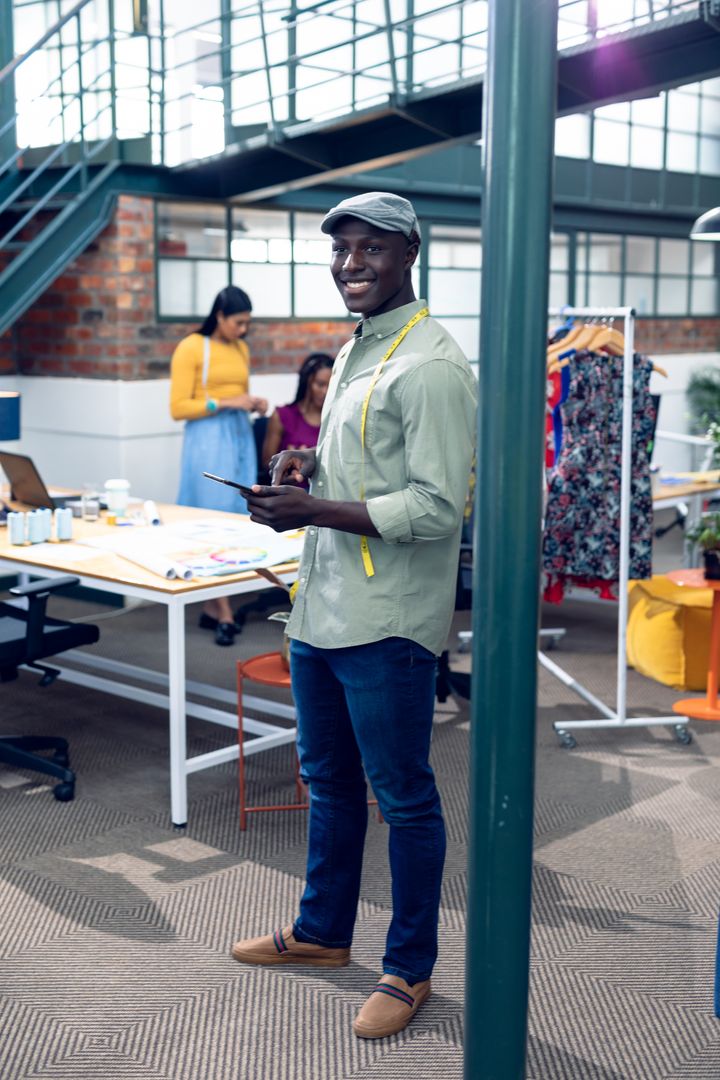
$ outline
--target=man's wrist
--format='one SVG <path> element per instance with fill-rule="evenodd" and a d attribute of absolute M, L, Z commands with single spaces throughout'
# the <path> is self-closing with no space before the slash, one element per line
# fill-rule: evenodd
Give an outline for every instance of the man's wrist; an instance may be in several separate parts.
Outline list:
<path fill-rule="evenodd" d="M 310 519 L 308 523 L 315 526 L 333 528 L 333 501 L 312 496 L 310 498 Z"/>

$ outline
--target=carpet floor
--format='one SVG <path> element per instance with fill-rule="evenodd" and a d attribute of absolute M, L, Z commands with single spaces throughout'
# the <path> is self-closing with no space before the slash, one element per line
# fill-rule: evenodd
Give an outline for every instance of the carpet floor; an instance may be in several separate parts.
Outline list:
<path fill-rule="evenodd" d="M 0 733 L 61 733 L 69 739 L 78 781 L 75 801 L 59 804 L 42 778 L 0 766 L 0 1075 L 5 1080 L 399 1080 L 461 1080 L 469 721 L 466 701 L 451 698 L 437 709 L 432 755 L 446 811 L 448 850 L 440 924 L 441 953 L 430 999 L 405 1033 L 372 1043 L 354 1038 L 350 1022 L 377 977 L 390 909 L 386 826 L 371 815 L 352 965 L 338 971 L 243 968 L 228 956 L 232 941 L 288 923 L 295 912 L 303 881 L 306 823 L 304 812 L 254 814 L 245 833 L 239 832 L 235 763 L 191 776 L 188 828 L 175 831 L 168 815 L 167 725 L 161 711 L 62 682 L 41 690 L 32 672 L 22 672 L 18 680 L 0 687 Z M 664 728 L 581 732 L 575 750 L 561 750 L 551 722 L 595 715 L 559 681 L 541 670 L 537 732 L 536 838 L 528 1079 L 539 1080 L 716 1080 L 720 1073 L 720 1023 L 712 1013 L 712 982 L 720 877 L 719 728 L 695 725 L 692 745 L 682 746 Z M 571 602 L 545 613 L 545 622 L 568 630 L 553 658 L 611 704 L 615 687 L 614 611 L 606 606 Z M 103 615 L 99 653 L 161 669 L 166 654 L 162 612 L 150 605 L 119 614 L 77 601 L 61 600 L 52 611 L 77 616 Z M 254 615 L 232 649 L 219 649 L 196 624 L 197 608 L 188 611 L 188 676 L 233 688 L 235 659 L 277 647 L 280 627 Z M 248 759 L 248 784 L 257 803 L 293 799 L 293 750 L 288 745 Z M 677 694 L 630 672 L 627 696 L 634 714 L 666 715 Z M 202 753 L 232 741 L 231 732 L 191 719 L 187 736 L 192 753 Z M 450 645 L 469 624 L 468 613 L 458 613 Z M 469 670 L 469 655 L 453 653 L 452 667 Z"/>

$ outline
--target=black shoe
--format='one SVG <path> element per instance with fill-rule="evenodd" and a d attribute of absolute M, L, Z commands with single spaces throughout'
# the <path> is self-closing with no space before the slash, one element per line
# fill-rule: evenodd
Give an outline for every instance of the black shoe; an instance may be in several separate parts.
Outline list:
<path fill-rule="evenodd" d="M 198 627 L 209 630 L 216 630 L 219 624 L 218 620 L 204 613 L 199 616 L 198 623 Z M 243 629 L 246 619 L 245 609 L 241 608 L 235 612 L 232 624 L 225 625 L 234 625 L 235 632 L 239 634 Z"/>
<path fill-rule="evenodd" d="M 229 622 L 218 622 L 215 629 L 215 643 L 220 646 L 231 646 L 234 642 L 236 630 L 234 624 Z"/>

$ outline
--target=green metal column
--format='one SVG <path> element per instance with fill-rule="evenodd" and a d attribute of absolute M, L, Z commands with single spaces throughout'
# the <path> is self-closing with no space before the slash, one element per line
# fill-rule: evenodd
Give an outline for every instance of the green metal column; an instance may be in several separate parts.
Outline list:
<path fill-rule="evenodd" d="M 488 72 L 485 80 L 483 230 L 478 466 L 475 523 L 469 882 L 465 1044 L 465 1080 L 521 1080 L 525 1072 L 529 961 L 533 788 L 540 555 L 542 458 L 545 390 L 545 349 L 556 83 L 556 33 L 558 0 L 490 0 Z"/>
<path fill-rule="evenodd" d="M 225 146 L 231 145 L 234 141 L 232 118 L 232 80 L 233 76 L 232 65 L 232 0 L 221 0 L 220 7 L 220 22 L 221 42 L 220 63 L 223 97 L 224 130 Z"/>
<path fill-rule="evenodd" d="M 15 125 L 11 122 L 15 116 L 15 100 L 14 77 L 10 76 L 0 82 L 0 142 L 0 167 L 16 152 L 16 138 Z M 0 5 L 0 72 L 14 59 L 13 3 L 5 0 Z M 8 131 L 3 130 L 8 124 Z"/>

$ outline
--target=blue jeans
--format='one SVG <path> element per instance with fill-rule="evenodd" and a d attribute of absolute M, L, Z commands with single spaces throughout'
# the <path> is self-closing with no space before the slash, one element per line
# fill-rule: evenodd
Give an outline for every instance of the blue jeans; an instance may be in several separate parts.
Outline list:
<path fill-rule="evenodd" d="M 436 659 L 428 650 L 404 638 L 391 638 L 365 645 L 323 650 L 299 641 L 291 641 L 291 677 L 298 717 L 298 749 L 302 776 L 310 785 L 309 836 L 306 885 L 293 931 L 297 940 L 333 947 L 350 947 L 359 896 L 364 842 L 368 816 L 365 772 L 388 827 L 393 910 L 383 962 L 384 973 L 401 976 L 410 984 L 429 978 L 437 956 L 438 913 L 446 842 L 440 801 L 429 759 L 435 691 Z"/>

